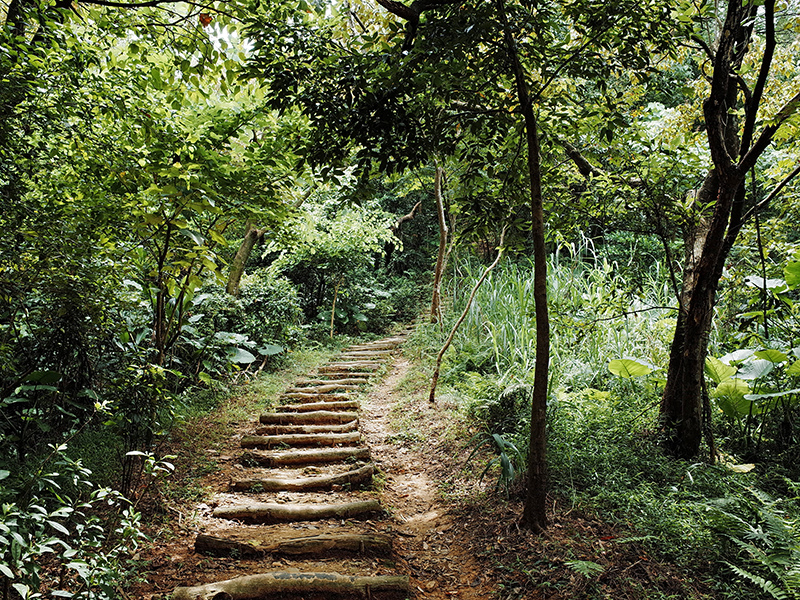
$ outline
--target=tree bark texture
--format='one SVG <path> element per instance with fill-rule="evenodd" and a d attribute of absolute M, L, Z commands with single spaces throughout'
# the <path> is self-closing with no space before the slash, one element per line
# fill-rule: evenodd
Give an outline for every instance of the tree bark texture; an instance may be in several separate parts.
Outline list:
<path fill-rule="evenodd" d="M 445 216 L 442 186 L 443 168 L 437 165 L 435 170 L 434 191 L 439 229 L 439 244 L 435 268 L 430 316 L 431 323 L 438 323 L 441 319 L 441 282 L 443 274 L 448 234 L 448 228 Z"/>
<path fill-rule="evenodd" d="M 349 460 L 369 460 L 370 452 L 368 448 L 348 447 L 341 448 L 329 448 L 283 451 L 268 451 L 252 450 L 242 454 L 240 462 L 246 465 L 256 464 L 267 467 L 274 467 L 296 465 L 339 462 Z"/>
<path fill-rule="evenodd" d="M 271 554 L 293 555 L 326 554 L 330 552 L 346 552 L 364 554 L 376 554 L 385 555 L 391 553 L 392 541 L 389 536 L 378 534 L 332 534 L 301 537 L 275 541 L 273 531 L 255 532 L 249 529 L 244 534 L 236 537 L 221 537 L 203 534 L 198 535 L 195 541 L 195 552 L 218 555 L 226 555 L 230 554 L 247 557 L 260 556 Z"/>
<path fill-rule="evenodd" d="M 266 492 L 286 491 L 293 492 L 301 492 L 324 489 L 329 489 L 334 486 L 359 485 L 371 481 L 374 471 L 374 466 L 370 464 L 357 469 L 338 474 L 314 477 L 296 478 L 291 479 L 285 478 L 255 478 L 232 479 L 229 488 L 234 491 L 245 491 L 258 488 Z"/>
<path fill-rule="evenodd" d="M 260 503 L 220 507 L 214 510 L 213 514 L 214 518 L 221 518 L 267 524 L 301 521 L 319 520 L 331 518 L 345 519 L 368 515 L 382 510 L 380 503 L 376 500 L 363 501 L 332 505 L 304 504 L 282 504 Z"/>
<path fill-rule="evenodd" d="M 799 108 L 800 94 L 796 94 L 763 128 L 759 136 L 755 135 L 756 118 L 770 69 L 774 44 L 774 0 L 764 2 L 767 42 L 756 84 L 744 102 L 744 126 L 740 129 L 736 111 L 742 107 L 737 73 L 748 50 L 757 10 L 757 5 L 741 0 L 732 0 L 728 2 L 725 21 L 714 60 L 714 70 L 710 93 L 703 106 L 709 147 L 714 166 L 699 193 L 701 206 L 710 201 L 710 215 L 702 214 L 695 239 L 687 239 L 687 255 L 693 258 L 687 266 L 679 299 L 680 309 L 671 349 L 669 365 L 659 418 L 667 450 L 677 457 L 691 458 L 699 452 L 704 427 L 703 382 L 707 342 L 715 307 L 716 293 L 726 260 L 746 219 L 754 214 L 753 209 L 745 212 L 745 177 L 766 148 L 783 122 Z"/>
<path fill-rule="evenodd" d="M 360 432 L 350 432 L 352 433 L 330 434 L 295 434 L 264 436 L 250 435 L 252 436 L 244 436 L 241 441 L 241 448 L 269 448 L 285 444 L 292 446 L 335 446 L 341 444 L 355 444 L 360 442 Z"/>
<path fill-rule="evenodd" d="M 347 423 L 358 419 L 358 414 L 354 412 L 313 411 L 304 413 L 285 412 L 279 413 L 267 413 L 260 416 L 260 423 L 277 425 L 286 424 L 308 424 L 331 423 Z"/>
<path fill-rule="evenodd" d="M 280 407 L 283 411 L 308 412 L 313 412 L 323 410 L 355 410 L 359 408 L 358 401 L 346 401 L 313 402 L 291 405 L 284 405 Z"/>
<path fill-rule="evenodd" d="M 531 220 L 531 236 L 534 248 L 534 280 L 533 291 L 536 321 L 536 356 L 531 411 L 531 424 L 528 457 L 528 481 L 521 523 L 535 532 L 540 532 L 547 528 L 546 503 L 547 476 L 546 457 L 546 412 L 549 376 L 549 353 L 550 339 L 547 294 L 547 257 L 545 241 L 544 217 L 540 163 L 541 159 L 537 122 L 525 72 L 519 58 L 517 46 L 507 19 L 504 0 L 498 0 L 498 11 L 503 26 L 506 49 L 512 68 L 525 127 L 530 194 Z"/>
<path fill-rule="evenodd" d="M 340 424 L 293 425 L 268 425 L 257 428 L 254 435 L 261 436 L 288 435 L 299 434 L 338 433 L 346 433 L 354 431 L 358 429 L 358 421 L 355 420 Z"/>
<path fill-rule="evenodd" d="M 250 256 L 254 247 L 263 237 L 265 231 L 256 229 L 248 219 L 246 224 L 244 237 L 231 264 L 228 280 L 226 286 L 226 292 L 233 296 L 238 296 L 242 277 L 244 273 L 246 263 Z"/>
<path fill-rule="evenodd" d="M 405 593 L 409 591 L 409 578 L 405 576 L 384 576 L 366 577 L 348 576 L 331 573 L 271 573 L 249 576 L 193 587 L 177 587 L 173 593 L 172 600 L 256 600 L 284 594 L 308 594 L 312 593 L 356 595 L 363 598 L 370 598 L 373 592 L 400 592 Z"/>

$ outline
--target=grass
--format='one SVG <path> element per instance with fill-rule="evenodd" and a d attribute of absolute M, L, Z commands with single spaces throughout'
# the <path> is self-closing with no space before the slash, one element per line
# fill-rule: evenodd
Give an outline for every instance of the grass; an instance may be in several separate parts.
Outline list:
<path fill-rule="evenodd" d="M 769 576 L 768 540 L 736 542 L 719 525 L 717 504 L 736 505 L 736 515 L 758 531 L 761 508 L 742 501 L 742 489 L 761 488 L 774 478 L 768 465 L 747 474 L 736 473 L 723 466 L 679 461 L 664 456 L 659 449 L 656 420 L 671 338 L 675 324 L 669 283 L 657 267 L 644 274 L 637 289 L 627 289 L 615 266 L 601 259 L 589 261 L 555 256 L 551 259 L 548 278 L 551 316 L 551 372 L 548 443 L 552 492 L 572 510 L 593 514 L 627 534 L 635 546 L 677 566 L 689 580 L 704 581 L 706 593 L 725 598 L 759 597 L 758 576 Z M 535 353 L 535 324 L 531 290 L 533 270 L 528 263 L 505 264 L 485 281 L 445 360 L 439 396 L 447 399 L 465 424 L 459 431 L 465 441 L 475 428 L 503 435 L 522 451 L 527 447 L 529 408 L 524 391 L 531 382 Z M 480 268 L 467 261 L 457 262 L 449 291 L 454 300 L 448 318 L 454 320 Z M 449 325 L 446 321 L 442 327 L 420 326 L 413 341 L 422 360 L 434 356 Z M 622 379 L 609 373 L 609 361 L 625 357 L 652 364 L 654 372 L 642 378 Z M 794 500 L 781 504 L 782 514 L 790 520 L 800 514 L 800 501 Z M 751 579 L 733 575 L 754 565 Z M 585 556 L 566 557 L 582 569 Z M 646 597 L 671 597 L 671 592 L 654 592 Z"/>

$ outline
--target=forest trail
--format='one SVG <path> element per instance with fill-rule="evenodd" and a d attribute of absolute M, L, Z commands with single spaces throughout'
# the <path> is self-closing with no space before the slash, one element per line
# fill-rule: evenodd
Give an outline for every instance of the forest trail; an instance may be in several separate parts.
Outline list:
<path fill-rule="evenodd" d="M 161 592 L 144 597 L 157 598 L 170 596 L 176 600 L 241 600 L 253 598 L 369 598 L 384 599 L 415 598 L 479 600 L 493 593 L 470 551 L 458 543 L 460 527 L 439 502 L 438 484 L 432 474 L 436 461 L 399 441 L 390 423 L 400 384 L 411 365 L 400 353 L 407 331 L 388 338 L 351 347 L 284 391 L 275 410 L 259 416 L 259 426 L 235 436 L 241 448 L 220 459 L 228 476 L 227 486 L 221 477 L 211 501 L 196 507 L 193 528 L 198 531 L 192 546 L 182 551 L 170 543 L 162 549 L 174 556 L 162 558 L 166 572 L 157 586 Z"/>

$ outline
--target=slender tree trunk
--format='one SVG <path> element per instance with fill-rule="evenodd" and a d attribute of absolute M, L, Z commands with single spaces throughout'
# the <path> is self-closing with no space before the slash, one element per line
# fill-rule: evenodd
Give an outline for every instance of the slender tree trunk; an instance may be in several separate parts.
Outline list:
<path fill-rule="evenodd" d="M 540 165 L 541 159 L 537 123 L 525 73 L 519 58 L 518 50 L 510 29 L 505 11 L 504 0 L 498 0 L 499 13 L 504 29 L 504 37 L 516 84 L 520 107 L 523 114 L 528 154 L 528 167 L 530 184 L 531 232 L 534 248 L 534 296 L 536 323 L 536 353 L 528 460 L 528 485 L 521 524 L 538 533 L 547 528 L 546 503 L 547 475 L 546 446 L 546 412 L 549 376 L 549 351 L 550 339 L 547 294 L 547 263 L 544 226 L 544 217 Z"/>
<path fill-rule="evenodd" d="M 434 192 L 437 210 L 439 229 L 439 245 L 436 265 L 435 267 L 433 289 L 430 316 L 431 323 L 438 323 L 441 319 L 441 310 L 440 306 L 441 296 L 441 282 L 443 273 L 448 234 L 449 233 L 445 215 L 442 191 L 442 184 L 443 168 L 437 165 L 435 175 Z"/>
<path fill-rule="evenodd" d="M 241 280 L 243 276 L 246 264 L 255 246 L 263 236 L 265 232 L 255 228 L 249 220 L 246 223 L 244 238 L 232 262 L 226 287 L 226 292 L 233 296 L 238 296 L 240 289 Z"/>

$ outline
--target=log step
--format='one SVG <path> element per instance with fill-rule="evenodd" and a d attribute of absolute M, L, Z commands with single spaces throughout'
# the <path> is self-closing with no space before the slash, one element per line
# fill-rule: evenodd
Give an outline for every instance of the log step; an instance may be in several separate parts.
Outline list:
<path fill-rule="evenodd" d="M 318 401 L 325 399 L 325 401 L 345 401 L 350 399 L 350 395 L 344 394 L 316 393 L 303 392 L 289 392 L 281 395 L 279 399 L 286 399 L 295 400 L 303 402 Z"/>
<path fill-rule="evenodd" d="M 368 350 L 360 350 L 354 351 L 344 352 L 336 357 L 339 359 L 369 359 L 384 358 L 392 355 L 392 351 L 386 350 L 376 350 L 372 351 Z"/>
<path fill-rule="evenodd" d="M 172 594 L 172 600 L 252 600 L 290 594 L 321 594 L 354 595 L 370 599 L 377 592 L 393 592 L 408 593 L 410 589 L 409 576 L 349 576 L 336 573 L 303 573 L 275 572 L 247 576 L 194 587 L 177 587 Z"/>
<path fill-rule="evenodd" d="M 340 380 L 350 378 L 368 379 L 374 375 L 372 372 L 363 371 L 350 371 L 341 369 L 320 372 L 318 376 L 327 378 L 327 380 Z"/>
<path fill-rule="evenodd" d="M 277 425 L 286 424 L 296 424 L 337 423 L 346 423 L 358 419 L 358 414 L 354 412 L 337 412 L 321 410 L 301 413 L 295 412 L 265 413 L 260 416 L 260 423 Z"/>
<path fill-rule="evenodd" d="M 357 410 L 359 407 L 359 402 L 352 400 L 352 401 L 311 402 L 303 404 L 289 405 L 284 405 L 280 407 L 283 411 L 290 412 L 312 412 L 322 410 Z"/>
<path fill-rule="evenodd" d="M 328 534 L 291 538 L 275 542 L 274 532 L 266 531 L 257 533 L 249 529 L 236 535 L 233 531 L 229 537 L 219 537 L 200 533 L 195 540 L 195 551 L 202 554 L 223 555 L 232 554 L 245 557 L 257 557 L 271 554 L 292 555 L 313 555 L 342 552 L 379 555 L 387 555 L 391 553 L 392 541 L 390 536 L 378 534 Z"/>
<path fill-rule="evenodd" d="M 350 362 L 343 362 L 329 363 L 329 364 L 318 368 L 318 372 L 323 373 L 341 371 L 353 371 L 357 369 L 362 369 L 366 371 L 376 371 L 384 365 L 380 362 L 364 361 L 354 361 Z"/>
<path fill-rule="evenodd" d="M 266 467 L 272 467 L 343 462 L 349 460 L 369 460 L 370 452 L 368 448 L 348 447 L 328 448 L 281 451 L 264 451 L 254 450 L 243 453 L 240 460 L 245 465 L 257 464 Z"/>
<path fill-rule="evenodd" d="M 376 350 L 380 351 L 387 350 L 389 351 L 397 349 L 400 345 L 400 342 L 386 342 L 384 343 L 363 344 L 361 345 L 353 346 L 345 350 L 345 352 L 349 352 L 370 351 Z"/>
<path fill-rule="evenodd" d="M 355 420 L 341 424 L 322 424 L 306 425 L 302 424 L 294 425 L 267 425 L 257 428 L 255 433 L 258 436 L 292 435 L 299 434 L 334 433 L 345 433 L 354 431 L 358 429 L 358 421 Z"/>
<path fill-rule="evenodd" d="M 334 518 L 339 519 L 362 517 L 382 510 L 377 499 L 339 504 L 292 504 L 258 503 L 219 507 L 214 510 L 213 517 L 267 524 L 303 521 L 310 521 Z"/>
<path fill-rule="evenodd" d="M 337 386 L 336 389 L 340 389 L 340 386 L 360 386 L 368 383 L 368 379 L 364 377 L 357 377 L 352 374 L 346 378 L 338 378 L 333 380 L 327 379 L 309 379 L 299 380 L 295 383 L 295 387 L 316 386 L 327 387 L 331 385 Z M 319 389 L 318 387 L 314 389 Z"/>
<path fill-rule="evenodd" d="M 296 446 L 335 446 L 341 444 L 356 444 L 360 442 L 360 433 L 356 431 L 348 433 L 318 434 L 295 434 L 255 436 L 243 436 L 241 443 L 241 448 L 270 448 L 281 445 Z"/>
<path fill-rule="evenodd" d="M 285 478 L 252 478 L 232 479 L 229 486 L 232 491 L 246 491 L 258 488 L 265 492 L 275 492 L 279 491 L 300 492 L 324 489 L 330 489 L 336 486 L 343 486 L 348 485 L 352 486 L 370 482 L 374 473 L 374 465 L 368 464 L 358 469 L 352 470 L 341 474 L 289 479 Z"/>
<path fill-rule="evenodd" d="M 323 394 L 340 390 L 353 391 L 358 391 L 359 387 L 358 385 L 352 385 L 336 383 L 330 383 L 326 382 L 326 385 L 318 385 L 311 387 L 293 387 L 287 388 L 286 393 L 310 393 Z"/>

